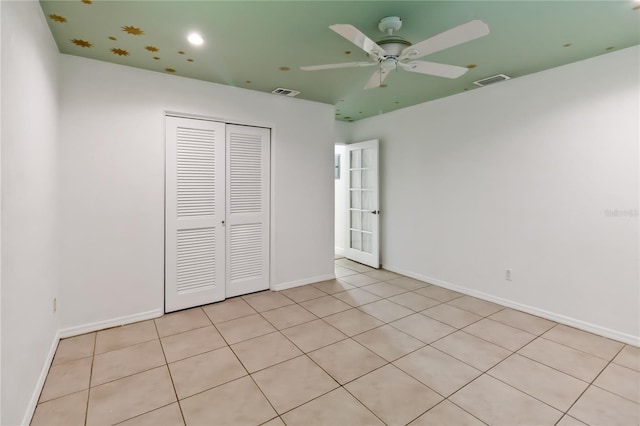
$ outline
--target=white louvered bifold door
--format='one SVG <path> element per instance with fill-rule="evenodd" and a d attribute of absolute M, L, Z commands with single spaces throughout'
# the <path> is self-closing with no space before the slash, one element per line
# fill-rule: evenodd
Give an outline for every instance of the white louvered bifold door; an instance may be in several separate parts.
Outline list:
<path fill-rule="evenodd" d="M 269 267 L 270 155 L 270 129 L 235 125 L 227 125 L 227 200 L 227 273 L 226 296 L 230 297 L 262 290 L 269 289 Z"/>
<path fill-rule="evenodd" d="M 225 123 L 171 117 L 166 117 L 166 148 L 165 263 L 165 313 L 214 302 L 225 299 L 225 228 L 223 224 L 225 211 Z"/>

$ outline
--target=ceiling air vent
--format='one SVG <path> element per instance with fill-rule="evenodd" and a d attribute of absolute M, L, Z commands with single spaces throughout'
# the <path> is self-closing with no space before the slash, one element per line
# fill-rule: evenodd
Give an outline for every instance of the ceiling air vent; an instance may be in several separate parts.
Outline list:
<path fill-rule="evenodd" d="M 473 82 L 476 85 L 482 87 L 500 82 L 511 79 L 512 78 L 508 76 L 503 74 L 500 74 L 493 76 Z"/>
<path fill-rule="evenodd" d="M 275 94 L 290 97 L 294 97 L 296 96 L 301 92 L 293 90 L 284 88 L 276 88 L 276 89 L 271 92 L 271 93 Z"/>

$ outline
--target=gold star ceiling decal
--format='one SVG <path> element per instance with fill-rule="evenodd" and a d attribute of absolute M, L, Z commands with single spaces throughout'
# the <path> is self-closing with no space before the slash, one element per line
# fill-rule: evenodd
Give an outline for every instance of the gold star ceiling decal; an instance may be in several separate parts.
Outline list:
<path fill-rule="evenodd" d="M 63 17 L 56 14 L 51 14 L 50 13 L 49 18 L 56 22 L 63 23 L 67 22 L 67 19 Z"/>
<path fill-rule="evenodd" d="M 133 35 L 143 35 L 144 33 L 144 31 L 139 28 L 132 26 L 124 26 L 123 25 L 122 30 L 128 34 Z"/>
<path fill-rule="evenodd" d="M 157 47 L 153 46 L 147 46 L 144 48 L 148 51 L 153 52 L 157 52 L 159 49 Z"/>
<path fill-rule="evenodd" d="M 175 73 L 176 71 L 175 69 L 171 68 L 166 68 L 165 71 L 171 73 Z"/>
<path fill-rule="evenodd" d="M 71 42 L 76 45 L 85 48 L 91 48 L 93 45 L 89 42 L 84 40 L 78 39 L 72 39 Z"/>
<path fill-rule="evenodd" d="M 83 3 L 88 5 L 92 4 L 92 0 L 81 0 L 82 2 Z"/>
<path fill-rule="evenodd" d="M 128 56 L 129 54 L 129 52 L 127 50 L 118 48 L 112 48 L 111 51 L 113 53 L 120 56 Z"/>

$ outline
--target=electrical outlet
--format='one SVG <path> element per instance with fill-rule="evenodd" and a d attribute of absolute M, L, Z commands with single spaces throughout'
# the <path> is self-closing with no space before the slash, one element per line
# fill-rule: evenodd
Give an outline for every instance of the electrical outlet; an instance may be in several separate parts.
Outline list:
<path fill-rule="evenodd" d="M 53 301 L 53 313 L 56 313 L 57 309 L 57 298 L 54 298 Z"/>
<path fill-rule="evenodd" d="M 512 270 L 507 268 L 506 270 L 505 268 L 505 274 L 504 279 L 508 281 L 512 281 Z"/>

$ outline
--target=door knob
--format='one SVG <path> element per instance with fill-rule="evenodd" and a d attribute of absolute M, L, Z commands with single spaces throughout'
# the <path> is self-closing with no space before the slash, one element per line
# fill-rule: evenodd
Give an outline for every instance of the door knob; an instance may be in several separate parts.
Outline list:
<path fill-rule="evenodd" d="M 376 215 L 380 213 L 380 211 L 378 210 L 374 210 L 370 212 L 375 215 Z"/>

